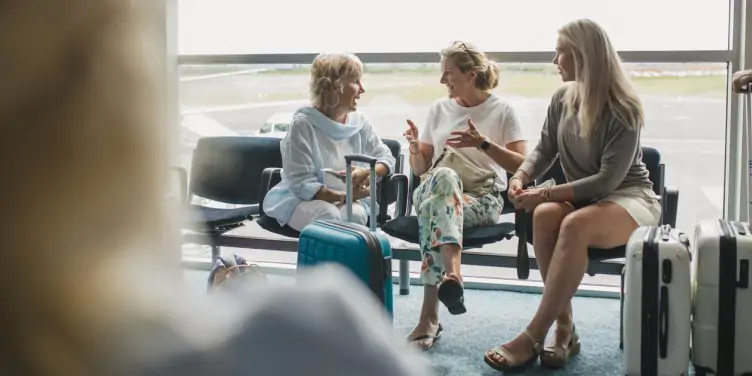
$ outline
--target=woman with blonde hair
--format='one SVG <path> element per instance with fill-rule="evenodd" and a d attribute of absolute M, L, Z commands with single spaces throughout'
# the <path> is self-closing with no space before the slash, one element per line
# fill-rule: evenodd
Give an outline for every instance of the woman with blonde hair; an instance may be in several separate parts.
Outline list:
<path fill-rule="evenodd" d="M 360 97 L 365 91 L 362 84 L 363 64 L 355 55 L 344 53 L 324 53 L 317 56 L 312 64 L 310 85 L 311 105 L 300 108 L 295 113 L 288 133 L 281 144 L 283 170 L 281 182 L 270 190 L 263 202 L 264 211 L 269 216 L 276 219 L 281 226 L 287 225 L 299 231 L 315 219 L 346 220 L 345 187 L 343 182 L 327 176 L 326 169 L 345 171 L 345 154 L 364 154 L 377 158 L 376 175 L 378 179 L 394 170 L 396 161 L 390 150 L 381 140 L 370 123 L 357 108 Z M 369 209 L 367 200 L 361 200 L 369 196 L 369 169 L 354 164 L 352 175 L 353 193 L 352 222 L 367 224 Z"/>
<path fill-rule="evenodd" d="M 587 247 L 608 249 L 623 245 L 638 226 L 658 225 L 662 210 L 642 160 L 640 136 L 644 122 L 642 106 L 629 80 L 618 55 L 605 31 L 593 21 L 581 18 L 560 28 L 554 62 L 563 81 L 569 83 L 553 95 L 539 143 L 511 179 L 509 196 L 515 206 L 533 213 L 533 241 L 535 254 L 545 286 L 543 296 L 536 313 L 523 333 L 506 343 L 486 352 L 484 359 L 493 368 L 504 371 L 528 365 L 539 356 L 543 366 L 554 368 L 563 367 L 580 349 L 580 341 L 574 325 L 571 301 L 588 267 Z M 552 187 L 521 189 L 549 169 L 558 155 L 568 183 Z M 556 327 L 552 344 L 543 348 L 544 338 L 555 321 Z"/>
<path fill-rule="evenodd" d="M 481 51 L 471 44 L 457 41 L 440 52 L 442 72 L 439 82 L 447 88 L 447 97 L 437 100 L 430 108 L 425 126 L 420 131 L 410 119 L 405 136 L 409 143 L 409 162 L 414 175 L 425 175 L 413 194 L 413 202 L 418 214 L 419 238 L 422 258 L 421 279 L 424 285 L 423 302 L 418 324 L 407 339 L 422 349 L 429 349 L 440 338 L 443 328 L 438 319 L 439 300 L 445 305 L 451 314 L 465 313 L 462 279 L 460 272 L 463 228 L 497 223 L 504 205 L 501 194 L 506 188 L 506 171 L 513 172 L 519 168 L 527 151 L 519 119 L 514 109 L 499 96 L 491 92 L 499 84 L 499 68 Z M 447 145 L 476 167 L 488 171 L 494 182 L 484 191 L 468 191 L 456 171 L 446 166 L 429 170 L 438 159 Z"/>
<path fill-rule="evenodd" d="M 181 280 L 177 227 L 171 221 L 165 197 L 168 124 L 173 123 L 163 110 L 168 107 L 168 87 L 174 87 L 174 77 L 164 77 L 169 62 L 165 42 L 165 2 L 108 0 L 27 0 L 2 3 L 0 49 L 4 61 L 0 73 L 0 184 L 4 196 L 0 202 L 0 219 L 3 243 L 0 252 L 6 269 L 0 275 L 0 375 L 46 376 L 249 375 L 298 375 L 310 372 L 326 375 L 425 375 L 424 363 L 389 337 L 389 327 L 382 308 L 370 298 L 370 293 L 342 269 L 326 268 L 302 276 L 298 285 L 261 287 L 228 295 L 205 296 L 204 290 Z"/>

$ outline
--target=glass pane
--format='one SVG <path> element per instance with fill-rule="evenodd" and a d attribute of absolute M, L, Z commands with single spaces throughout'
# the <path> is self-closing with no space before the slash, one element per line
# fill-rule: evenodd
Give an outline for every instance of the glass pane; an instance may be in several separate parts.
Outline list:
<path fill-rule="evenodd" d="M 726 64 L 632 64 L 626 64 L 643 101 L 647 123 L 643 136 L 642 144 L 660 149 L 666 168 L 666 184 L 680 188 L 678 226 L 691 236 L 695 223 L 700 219 L 720 217 L 722 213 L 724 166 Z M 308 67 L 277 66 L 275 70 L 268 66 L 262 71 L 252 66 L 223 67 L 225 75 L 201 73 L 202 68 L 216 71 L 217 67 L 182 67 L 181 95 L 183 108 L 191 108 L 194 113 L 207 118 L 221 127 L 183 128 L 183 133 L 200 132 L 199 136 L 230 133 L 242 135 L 252 134 L 270 118 L 290 113 L 308 101 Z M 361 97 L 359 106 L 382 137 L 402 140 L 407 118 L 413 119 L 419 126 L 423 124 L 430 104 L 447 93 L 440 83 L 438 65 L 368 65 L 362 82 L 366 91 Z M 550 96 L 561 83 L 551 64 L 502 64 L 501 85 L 495 91 L 514 107 L 520 116 L 530 147 L 536 145 Z M 516 278 L 515 270 L 507 269 L 469 267 L 468 275 Z M 486 250 L 516 254 L 516 240 L 487 246 Z M 252 224 L 236 231 L 240 234 L 273 236 Z M 264 257 L 268 260 L 286 260 L 294 263 L 294 257 L 281 252 L 268 252 Z M 586 277 L 589 283 L 618 284 L 618 277 Z M 190 152 L 183 155 L 187 166 L 190 160 Z M 395 241 L 394 246 L 406 246 Z"/>
<path fill-rule="evenodd" d="M 476 0 L 463 16 L 454 22 L 469 22 L 468 27 L 451 26 L 455 5 L 428 0 L 386 0 L 368 3 L 339 0 L 295 2 L 295 12 L 289 12 L 289 2 L 267 2 L 260 8 L 256 2 L 236 0 L 179 0 L 179 54 L 309 53 L 332 50 L 347 50 L 357 52 L 435 52 L 456 39 L 468 40 L 489 51 L 529 51 L 554 49 L 557 28 L 576 18 L 589 18 L 603 24 L 619 50 L 677 50 L 728 49 L 729 0 L 659 0 L 606 1 L 602 0 Z M 417 31 L 421 37 L 406 37 Z"/>

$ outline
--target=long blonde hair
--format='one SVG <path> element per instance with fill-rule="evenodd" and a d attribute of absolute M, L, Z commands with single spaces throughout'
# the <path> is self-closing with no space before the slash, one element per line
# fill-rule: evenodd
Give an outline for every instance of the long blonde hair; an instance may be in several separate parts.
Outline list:
<path fill-rule="evenodd" d="M 0 19 L 5 31 L 0 36 L 0 55 L 3 61 L 0 77 L 0 180 L 3 196 L 0 202 L 1 254 L 4 267 L 0 281 L 0 375 L 52 376 L 97 374 L 96 367 L 105 361 L 101 356 L 122 338 L 107 331 L 112 322 L 157 308 L 159 304 L 143 302 L 138 278 L 154 275 L 149 270 L 128 268 L 132 259 L 151 258 L 164 274 L 179 272 L 179 250 L 164 234 L 173 234 L 162 190 L 167 174 L 166 56 L 164 2 L 149 0 L 26 0 L 4 2 Z M 174 267 L 164 262 L 170 255 L 174 255 Z"/>
<path fill-rule="evenodd" d="M 602 119 L 604 115 L 610 114 L 618 121 L 631 129 L 644 127 L 644 117 L 642 105 L 629 79 L 618 54 L 604 29 L 596 23 L 587 19 L 579 19 L 564 25 L 559 31 L 560 40 L 572 50 L 575 72 L 575 83 L 570 86 L 564 95 L 564 103 L 569 115 L 578 117 L 582 136 L 587 137 Z"/>

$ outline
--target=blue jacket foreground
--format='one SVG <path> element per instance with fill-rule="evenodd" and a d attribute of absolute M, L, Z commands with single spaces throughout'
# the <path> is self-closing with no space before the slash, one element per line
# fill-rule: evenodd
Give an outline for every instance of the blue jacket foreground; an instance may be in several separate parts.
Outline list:
<path fill-rule="evenodd" d="M 340 171 L 345 169 L 344 156 L 350 154 L 364 154 L 377 158 L 378 163 L 382 163 L 387 166 L 390 172 L 394 171 L 395 161 L 389 148 L 383 143 L 361 112 L 351 112 L 348 116 L 345 124 L 335 122 L 313 107 L 303 107 L 295 112 L 288 133 L 280 144 L 283 168 L 281 182 L 271 189 L 264 199 L 263 206 L 265 214 L 276 219 L 282 226 L 286 225 L 297 205 L 302 201 L 310 201 L 325 183 L 323 168 L 329 168 Z M 367 199 L 358 201 L 369 210 Z M 329 188 L 344 190 L 343 185 Z M 352 163 L 366 169 L 367 165 Z"/>

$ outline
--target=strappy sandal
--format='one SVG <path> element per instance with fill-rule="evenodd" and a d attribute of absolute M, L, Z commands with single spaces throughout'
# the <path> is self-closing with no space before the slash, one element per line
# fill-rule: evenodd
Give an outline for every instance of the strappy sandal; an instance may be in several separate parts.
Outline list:
<path fill-rule="evenodd" d="M 442 325 L 439 323 L 435 334 L 433 335 L 427 334 L 418 336 L 414 338 L 408 338 L 408 342 L 414 345 L 422 341 L 431 339 L 430 344 L 424 347 L 422 346 L 414 346 L 424 351 L 432 348 L 441 337 L 443 329 Z"/>
<path fill-rule="evenodd" d="M 453 275 L 451 276 L 447 276 L 439 286 L 438 291 L 438 298 L 447 308 L 451 315 L 458 315 L 466 313 L 467 310 L 464 304 L 464 289 L 462 284 L 457 276 Z"/>
<path fill-rule="evenodd" d="M 491 353 L 495 355 L 500 355 L 506 362 L 501 363 L 496 360 L 496 356 L 492 357 L 489 356 L 488 351 L 484 356 L 485 363 L 495 370 L 503 372 L 514 372 L 531 366 L 539 357 L 542 351 L 542 346 L 541 342 L 536 340 L 530 331 L 528 330 L 522 333 L 526 337 L 533 343 L 533 354 L 527 359 L 521 362 L 502 345 L 496 347 L 490 350 Z"/>
<path fill-rule="evenodd" d="M 541 354 L 540 358 L 542 366 L 553 369 L 559 369 L 563 367 L 567 364 L 568 360 L 579 353 L 581 348 L 581 343 L 573 325 L 557 325 L 557 331 L 562 331 L 568 333 L 570 340 L 566 346 L 558 345 L 552 345 L 546 346 Z"/>

